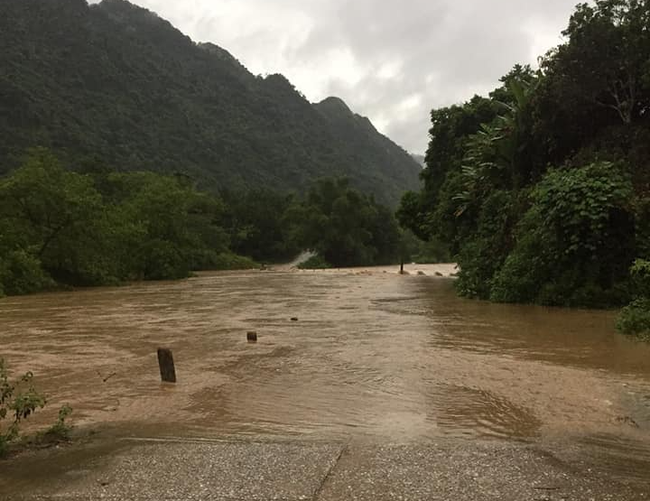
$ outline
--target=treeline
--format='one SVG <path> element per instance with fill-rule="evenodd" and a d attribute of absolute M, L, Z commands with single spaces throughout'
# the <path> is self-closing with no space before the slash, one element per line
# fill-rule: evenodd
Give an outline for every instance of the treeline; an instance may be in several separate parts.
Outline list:
<path fill-rule="evenodd" d="M 248 268 L 258 266 L 257 262 L 279 262 L 291 259 L 303 249 L 314 249 L 329 266 L 369 265 L 397 262 L 406 245 L 391 211 L 350 187 L 346 179 L 323 179 L 315 183 L 304 198 L 270 191 L 227 192 L 214 196 L 196 190 L 192 181 L 183 175 L 165 176 L 147 172 L 120 173 L 93 163 L 82 163 L 69 170 L 47 149 L 33 150 L 21 167 L 0 181 L 0 292 L 13 295 L 66 286 L 97 286 L 135 280 L 183 279 L 196 270 Z"/>
<path fill-rule="evenodd" d="M 465 104 L 434 110 L 422 192 L 404 195 L 399 213 L 400 222 L 424 238 L 437 237 L 449 243 L 461 267 L 458 291 L 465 296 L 505 302 L 520 302 L 552 305 L 608 307 L 624 304 L 641 293 L 629 270 L 636 258 L 648 258 L 650 248 L 650 0 L 598 0 L 593 4 L 578 5 L 564 34 L 566 42 L 542 57 L 540 71 L 518 65 L 502 79 L 502 85 L 485 98 L 477 96 Z"/>
<path fill-rule="evenodd" d="M 316 181 L 303 197 L 293 195 L 284 195 L 268 190 L 253 190 L 246 192 L 221 191 L 221 198 L 225 206 L 223 222 L 229 233 L 232 251 L 260 261 L 276 262 L 292 258 L 302 250 L 309 249 L 317 252 L 326 265 L 341 267 L 388 264 L 397 262 L 402 256 L 409 258 L 422 250 L 420 243 L 412 237 L 403 235 L 391 210 L 375 201 L 373 195 L 365 195 L 351 187 L 347 178 L 324 178 Z"/>

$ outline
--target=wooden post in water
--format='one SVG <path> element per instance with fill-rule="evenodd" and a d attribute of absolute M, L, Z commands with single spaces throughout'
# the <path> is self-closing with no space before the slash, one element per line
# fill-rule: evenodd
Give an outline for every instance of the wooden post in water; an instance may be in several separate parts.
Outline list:
<path fill-rule="evenodd" d="M 157 352 L 160 370 L 161 378 L 163 382 L 177 383 L 173 355 L 170 349 L 164 348 L 158 348 Z"/>
<path fill-rule="evenodd" d="M 404 261 L 402 257 L 400 267 L 400 274 L 404 274 Z"/>
<path fill-rule="evenodd" d="M 250 343 L 256 343 L 257 341 L 257 332 L 253 331 L 251 331 L 247 333 L 247 341 Z"/>

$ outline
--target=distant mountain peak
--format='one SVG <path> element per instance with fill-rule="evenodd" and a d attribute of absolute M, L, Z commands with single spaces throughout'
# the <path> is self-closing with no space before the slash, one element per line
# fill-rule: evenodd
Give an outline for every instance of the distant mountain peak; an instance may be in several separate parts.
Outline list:
<path fill-rule="evenodd" d="M 218 57 L 223 60 L 228 61 L 234 61 L 239 62 L 230 52 L 210 42 L 202 42 L 197 44 L 198 47 Z"/>
<path fill-rule="evenodd" d="M 320 110 L 331 112 L 340 113 L 340 114 L 353 116 L 354 114 L 345 102 L 341 98 L 333 96 L 330 96 L 315 105 Z"/>
<path fill-rule="evenodd" d="M 235 57 L 227 50 L 209 42 L 202 42 L 197 44 L 197 47 L 211 54 L 220 60 L 224 62 L 232 64 L 233 66 L 246 72 L 249 72 L 244 65 Z"/>
<path fill-rule="evenodd" d="M 354 123 L 354 125 L 371 134 L 379 134 L 369 118 L 360 115 L 353 112 L 345 102 L 341 98 L 332 96 L 325 99 L 319 103 L 315 104 L 314 107 L 322 113 L 329 119 L 334 121 L 342 119 Z"/>

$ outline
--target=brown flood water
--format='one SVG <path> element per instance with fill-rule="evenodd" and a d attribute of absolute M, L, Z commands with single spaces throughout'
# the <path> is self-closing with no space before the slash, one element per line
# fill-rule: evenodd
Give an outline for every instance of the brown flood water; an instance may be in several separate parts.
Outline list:
<path fill-rule="evenodd" d="M 338 270 L 323 272 L 271 271 L 204 274 L 190 280 L 0 299 L 0 352 L 14 372 L 34 371 L 37 385 L 49 395 L 50 406 L 33 424 L 52 422 L 57 406 L 71 404 L 76 426 L 111 425 L 119 434 L 135 436 L 255 437 L 380 440 L 397 443 L 443 438 L 496 439 L 579 444 L 643 475 L 650 462 L 650 347 L 615 333 L 615 313 L 490 304 L 456 298 L 452 279 L 431 276 L 437 270 L 449 275 L 454 266 L 417 266 L 429 276 L 397 276 L 394 269 Z M 156 355 L 159 345 L 173 348 L 179 381 L 176 386 L 160 384 Z M 258 331 L 258 344 L 245 343 L 248 330 Z"/>

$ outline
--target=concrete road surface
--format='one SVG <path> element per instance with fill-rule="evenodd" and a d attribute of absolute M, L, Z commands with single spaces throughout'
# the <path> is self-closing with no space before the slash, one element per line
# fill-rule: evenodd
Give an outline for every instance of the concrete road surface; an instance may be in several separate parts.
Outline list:
<path fill-rule="evenodd" d="M 403 500 L 596 501 L 616 500 L 621 501 L 650 499 L 650 483 L 627 483 L 611 478 L 581 462 L 559 458 L 534 446 L 517 443 L 453 441 L 406 445 L 378 445 L 370 443 L 353 443 L 222 441 L 191 439 L 137 439 L 84 447 L 79 446 L 15 459 L 0 465 L 0 500 L 63 500 L 212 501 L 288 501 L 309 500 L 330 501 L 351 500 L 366 501 Z"/>

